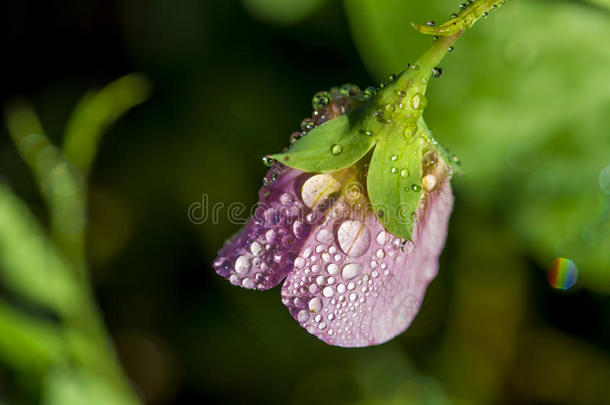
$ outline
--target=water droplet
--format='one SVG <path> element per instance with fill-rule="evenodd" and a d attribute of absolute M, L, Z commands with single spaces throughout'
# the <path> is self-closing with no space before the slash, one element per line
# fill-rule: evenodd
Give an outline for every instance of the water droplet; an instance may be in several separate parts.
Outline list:
<path fill-rule="evenodd" d="M 248 273 L 250 269 L 251 265 L 249 258 L 245 255 L 243 255 L 238 257 L 235 263 L 235 271 L 238 273 L 243 275 Z"/>
<path fill-rule="evenodd" d="M 369 99 L 373 98 L 377 91 L 375 87 L 369 86 L 364 91 L 362 95 L 365 100 L 369 100 Z"/>
<path fill-rule="evenodd" d="M 401 170 L 400 175 L 405 178 L 409 176 L 409 172 L 408 169 L 405 168 Z"/>
<path fill-rule="evenodd" d="M 412 190 L 416 192 L 421 191 L 421 186 L 417 185 L 418 184 L 413 184 L 411 187 Z"/>
<path fill-rule="evenodd" d="M 299 131 L 295 131 L 297 132 L 294 132 L 290 135 L 289 140 L 290 144 L 293 144 L 298 140 L 304 135 L 304 133 Z"/>
<path fill-rule="evenodd" d="M 435 26 L 435 22 L 431 20 L 429 21 L 428 22 L 427 20 L 426 25 L 430 27 L 434 27 Z"/>
<path fill-rule="evenodd" d="M 425 176 L 424 176 L 422 180 L 422 186 L 424 190 L 428 192 L 433 191 L 437 184 L 437 179 L 435 175 L 429 174 Z"/>
<path fill-rule="evenodd" d="M 315 127 L 315 123 L 313 119 L 309 118 L 305 118 L 301 123 L 301 129 L 306 132 L 314 128 Z"/>
<path fill-rule="evenodd" d="M 420 93 L 416 93 L 411 99 L 411 107 L 416 110 L 422 110 L 426 107 L 427 101 L 426 97 L 422 94 Z"/>
<path fill-rule="evenodd" d="M 304 268 L 306 264 L 306 260 L 302 257 L 297 257 L 295 260 L 294 264 L 296 268 L 300 269 Z"/>
<path fill-rule="evenodd" d="M 376 251 L 376 255 L 379 259 L 383 259 L 385 257 L 385 253 L 384 249 L 379 249 Z"/>
<path fill-rule="evenodd" d="M 333 296 L 335 292 L 333 288 L 329 286 L 328 286 L 323 289 L 322 293 L 325 297 L 329 298 Z"/>
<path fill-rule="evenodd" d="M 330 263 L 326 268 L 327 272 L 332 275 L 336 275 L 338 273 L 339 269 L 339 267 L 334 263 Z"/>
<path fill-rule="evenodd" d="M 451 46 L 449 48 L 448 46 L 448 51 L 451 52 L 453 52 L 454 48 L 455 47 Z"/>
<path fill-rule="evenodd" d="M 404 240 L 401 244 L 400 249 L 401 247 L 402 252 L 408 255 L 412 253 L 414 249 L 414 245 L 412 241 L 408 240 Z"/>
<path fill-rule="evenodd" d="M 396 155 L 392 155 L 391 157 L 391 161 L 396 161 L 398 158 L 398 156 Z"/>
<path fill-rule="evenodd" d="M 438 78 L 439 77 L 443 74 L 443 69 L 437 66 L 432 69 L 432 77 Z"/>
<path fill-rule="evenodd" d="M 376 237 L 376 241 L 378 244 L 382 246 L 386 244 L 389 239 L 389 234 L 385 231 L 380 231 Z"/>
<path fill-rule="evenodd" d="M 360 89 L 357 85 L 351 84 L 345 84 L 341 86 L 340 91 L 341 94 L 348 97 L 352 97 L 360 93 Z"/>
<path fill-rule="evenodd" d="M 309 318 L 309 313 L 305 310 L 301 310 L 297 315 L 297 320 L 301 323 L 305 323 Z"/>
<path fill-rule="evenodd" d="M 362 265 L 358 263 L 348 263 L 350 264 L 345 265 L 342 270 L 342 276 L 344 280 L 349 280 L 354 278 L 360 275 L 362 270 Z"/>
<path fill-rule="evenodd" d="M 322 108 L 326 106 L 330 103 L 331 99 L 331 96 L 329 92 L 325 91 L 322 91 L 315 94 L 312 100 L 312 105 L 314 110 L 316 110 Z"/>
<path fill-rule="evenodd" d="M 337 287 L 337 292 L 340 294 L 344 293 L 346 290 L 346 286 L 343 284 L 339 284 Z M 329 318 L 330 320 L 330 315 Z"/>
<path fill-rule="evenodd" d="M 405 128 L 403 133 L 406 137 L 410 137 L 415 135 L 417 133 L 418 129 L 418 125 L 416 121 L 412 120 L 411 120 L 406 123 Z"/>
<path fill-rule="evenodd" d="M 318 297 L 314 297 L 309 301 L 308 306 L 310 312 L 317 313 L 322 309 L 323 305 L 322 300 Z"/>
<path fill-rule="evenodd" d="M 257 243 L 256 241 L 252 243 L 250 247 L 250 251 L 251 251 L 253 255 L 258 256 L 263 250 L 263 249 L 262 245 L 258 242 Z"/>
<path fill-rule="evenodd" d="M 357 295 L 355 293 L 351 293 L 349 297 L 349 300 L 353 302 L 354 301 L 357 299 Z"/>
<path fill-rule="evenodd" d="M 313 208 L 325 203 L 332 195 L 339 192 L 341 188 L 341 184 L 331 176 L 327 174 L 319 174 L 311 177 L 302 185 L 301 196 L 303 201 L 308 207 Z"/>
<path fill-rule="evenodd" d="M 336 156 L 337 155 L 341 154 L 343 152 L 343 148 L 342 146 L 338 144 L 333 144 L 331 148 L 331 154 Z"/>
<path fill-rule="evenodd" d="M 264 156 L 262 159 L 263 164 L 268 167 L 271 167 L 275 161 L 274 159 L 269 156 L 271 155 L 266 155 L 268 156 Z"/>
<path fill-rule="evenodd" d="M 390 171 L 392 174 L 396 174 L 398 171 L 399 170 L 395 167 L 392 167 L 390 170 Z"/>
<path fill-rule="evenodd" d="M 371 239 L 370 233 L 365 224 L 359 221 L 349 220 L 343 222 L 338 229 L 337 236 L 339 246 L 344 253 L 351 257 L 358 257 L 363 255 L 368 249 L 370 245 Z"/>
<path fill-rule="evenodd" d="M 249 289 L 253 289 L 255 285 L 254 279 L 247 277 L 242 280 L 242 286 L 245 288 Z"/>

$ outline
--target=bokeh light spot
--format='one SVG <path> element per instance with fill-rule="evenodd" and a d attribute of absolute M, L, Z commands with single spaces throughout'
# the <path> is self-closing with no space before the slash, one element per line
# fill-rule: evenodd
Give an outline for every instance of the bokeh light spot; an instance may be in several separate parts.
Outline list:
<path fill-rule="evenodd" d="M 552 263 L 549 269 L 548 276 L 549 284 L 554 288 L 560 290 L 566 290 L 572 287 L 576 283 L 578 275 L 578 269 L 572 260 L 565 258 L 557 258 Z"/>

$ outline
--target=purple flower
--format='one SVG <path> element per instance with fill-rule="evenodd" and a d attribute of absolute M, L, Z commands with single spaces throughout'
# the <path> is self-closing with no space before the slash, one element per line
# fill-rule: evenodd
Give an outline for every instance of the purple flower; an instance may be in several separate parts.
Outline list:
<path fill-rule="evenodd" d="M 411 323 L 418 311 L 428 285 L 437 273 L 439 256 L 444 246 L 453 199 L 449 181 L 452 171 L 436 148 L 427 148 L 417 164 L 421 164 L 421 186 L 413 185 L 421 193 L 415 210 L 409 214 L 412 227 L 411 240 L 403 239 L 388 232 L 380 220 L 379 215 L 397 215 L 393 207 L 386 207 L 383 213 L 373 209 L 366 183 L 372 153 L 367 153 L 353 165 L 335 171 L 311 173 L 290 168 L 278 162 L 273 163 L 259 193 L 260 200 L 255 213 L 246 226 L 220 250 L 214 266 L 217 273 L 235 285 L 250 289 L 266 290 L 274 287 L 284 280 L 281 296 L 291 315 L 308 331 L 329 344 L 347 347 L 369 346 L 385 342 L 404 331 Z M 351 92 L 335 89 L 313 100 L 319 102 L 312 118 L 303 123 L 305 132 L 362 104 L 359 91 L 351 87 Z M 299 133 L 292 139 L 309 135 Z"/>

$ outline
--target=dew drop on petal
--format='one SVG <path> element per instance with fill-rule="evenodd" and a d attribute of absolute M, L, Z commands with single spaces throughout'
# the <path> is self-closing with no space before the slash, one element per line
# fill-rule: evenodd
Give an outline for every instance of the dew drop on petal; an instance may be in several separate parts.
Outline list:
<path fill-rule="evenodd" d="M 389 238 L 389 237 L 388 233 L 384 230 L 385 231 L 381 231 L 377 234 L 376 239 L 377 244 L 381 245 L 381 246 L 385 245 Z"/>
<path fill-rule="evenodd" d="M 326 269 L 329 274 L 334 275 L 338 273 L 339 269 L 338 265 L 334 263 L 332 263 L 328 265 Z"/>
<path fill-rule="evenodd" d="M 263 249 L 262 245 L 258 242 L 256 242 L 256 241 L 252 243 L 250 247 L 250 251 L 251 251 L 253 255 L 257 256 L 261 254 L 263 250 Z"/>
<path fill-rule="evenodd" d="M 253 279 L 248 277 L 247 277 L 242 280 L 242 286 L 249 289 L 255 288 L 254 287 L 255 284 Z"/>
<path fill-rule="evenodd" d="M 415 247 L 413 242 L 409 240 L 406 240 L 401 243 L 400 247 L 403 253 L 409 255 L 413 252 L 414 248 Z"/>
<path fill-rule="evenodd" d="M 345 265 L 342 269 L 342 276 L 344 280 L 349 280 L 354 278 L 360 275 L 362 270 L 362 265 L 358 263 L 350 263 Z"/>
<path fill-rule="evenodd" d="M 332 287 L 328 286 L 324 288 L 322 292 L 323 295 L 328 298 L 332 297 L 334 294 L 334 290 Z"/>
<path fill-rule="evenodd" d="M 351 257 L 358 257 L 363 255 L 369 248 L 371 241 L 371 236 L 369 231 L 363 223 L 359 221 L 348 220 L 343 222 L 340 226 L 337 235 L 339 246 L 345 254 Z"/>
<path fill-rule="evenodd" d="M 338 193 L 341 189 L 341 185 L 338 181 L 328 174 L 320 174 L 310 177 L 303 185 L 301 191 L 301 196 L 303 201 L 309 208 L 313 208 L 326 202 L 333 194 Z"/>
<path fill-rule="evenodd" d="M 309 301 L 308 306 L 310 312 L 316 313 L 320 311 L 322 309 L 323 305 L 322 300 L 318 297 L 314 297 Z"/>
<path fill-rule="evenodd" d="M 251 265 L 251 264 L 248 257 L 244 255 L 238 257 L 235 263 L 235 271 L 240 274 L 247 274 L 250 269 Z"/>
<path fill-rule="evenodd" d="M 295 260 L 294 264 L 296 268 L 301 269 L 303 269 L 304 268 L 306 264 L 306 260 L 302 257 L 297 257 Z"/>
<path fill-rule="evenodd" d="M 297 315 L 297 320 L 301 323 L 302 323 L 306 322 L 309 318 L 309 312 L 305 310 L 301 310 Z"/>

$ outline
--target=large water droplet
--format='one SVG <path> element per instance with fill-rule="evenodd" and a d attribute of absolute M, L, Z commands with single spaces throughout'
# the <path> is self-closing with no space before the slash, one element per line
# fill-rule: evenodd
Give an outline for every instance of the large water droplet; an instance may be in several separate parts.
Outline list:
<path fill-rule="evenodd" d="M 319 174 L 311 177 L 302 185 L 301 196 L 303 201 L 308 207 L 313 208 L 324 203 L 334 194 L 339 192 L 341 188 L 341 184 L 331 176 L 327 174 Z"/>
<path fill-rule="evenodd" d="M 334 275 L 338 273 L 339 269 L 337 264 L 333 263 L 332 263 L 328 265 L 326 269 L 329 274 Z"/>
<path fill-rule="evenodd" d="M 343 222 L 340 226 L 337 235 L 339 246 L 345 254 L 351 257 L 358 257 L 364 254 L 369 248 L 371 241 L 371 236 L 369 231 L 363 223 L 359 221 L 349 220 Z"/>
<path fill-rule="evenodd" d="M 235 263 L 235 271 L 238 273 L 243 275 L 248 273 L 249 269 L 250 271 L 251 264 L 249 260 L 248 256 L 244 255 L 238 257 Z"/>
<path fill-rule="evenodd" d="M 300 269 L 304 268 L 306 264 L 306 260 L 302 257 L 297 257 L 295 260 L 294 264 L 296 268 Z"/>
<path fill-rule="evenodd" d="M 427 174 L 429 175 L 424 176 L 422 180 L 422 186 L 424 190 L 429 192 L 433 190 L 434 190 L 437 184 L 437 177 L 431 174 Z"/>
<path fill-rule="evenodd" d="M 322 293 L 325 297 L 329 298 L 333 296 L 335 292 L 333 288 L 329 286 L 328 286 L 323 289 Z"/>
<path fill-rule="evenodd" d="M 342 146 L 338 144 L 335 144 L 331 146 L 331 154 L 334 155 L 338 155 L 342 153 L 343 152 L 343 148 Z"/>
<path fill-rule="evenodd" d="M 309 301 L 308 306 L 310 312 L 317 313 L 322 309 L 323 305 L 322 300 L 318 297 L 314 297 Z"/>
<path fill-rule="evenodd" d="M 381 231 L 377 234 L 376 238 L 376 242 L 380 245 L 382 246 L 386 244 L 389 238 L 389 234 L 385 231 Z"/>
<path fill-rule="evenodd" d="M 360 275 L 362 270 L 362 265 L 358 263 L 350 263 L 346 265 L 345 265 L 342 270 L 342 276 L 344 280 L 349 280 L 356 277 Z"/>
<path fill-rule="evenodd" d="M 411 99 L 411 107 L 414 109 L 418 110 L 422 110 L 426 107 L 427 101 L 426 97 L 422 94 L 420 93 L 416 93 Z"/>

